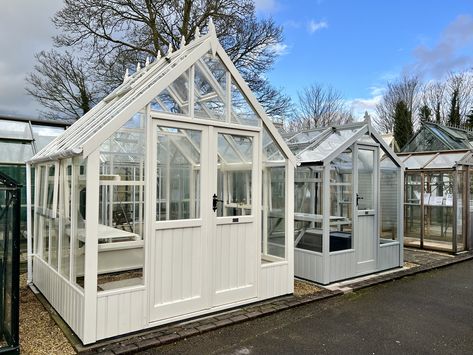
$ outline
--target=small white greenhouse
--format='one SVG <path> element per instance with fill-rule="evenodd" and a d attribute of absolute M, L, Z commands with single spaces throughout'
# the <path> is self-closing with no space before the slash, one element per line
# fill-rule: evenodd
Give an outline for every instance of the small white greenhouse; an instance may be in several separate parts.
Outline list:
<path fill-rule="evenodd" d="M 293 179 L 295 158 L 219 43 L 211 23 L 209 33 L 156 60 L 125 79 L 124 83 L 28 162 L 37 170 L 33 225 L 30 229 L 29 281 L 33 283 L 85 344 L 106 338 L 293 292 Z M 273 223 L 272 214 L 280 216 L 277 225 Z"/>
<path fill-rule="evenodd" d="M 298 160 L 298 166 L 295 173 L 295 191 L 294 212 L 295 234 L 295 263 L 294 270 L 295 276 L 325 284 L 403 265 L 403 220 L 402 216 L 403 174 L 403 167 L 396 155 L 375 131 L 368 121 L 350 125 L 309 130 L 285 137 L 286 141 Z M 379 155 L 384 154 L 381 160 Z"/>

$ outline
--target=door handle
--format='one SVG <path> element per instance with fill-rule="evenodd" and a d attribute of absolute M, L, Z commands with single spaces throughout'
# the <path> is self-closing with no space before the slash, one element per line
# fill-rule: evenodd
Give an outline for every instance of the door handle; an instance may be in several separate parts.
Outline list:
<path fill-rule="evenodd" d="M 359 204 L 359 200 L 365 199 L 362 197 L 358 195 L 360 194 L 356 193 L 356 206 L 360 205 Z"/>
<path fill-rule="evenodd" d="M 217 203 L 219 202 L 223 202 L 223 200 L 219 199 L 218 198 L 217 194 L 214 193 L 212 197 L 212 204 L 213 208 L 212 206 L 214 213 L 217 209 Z"/>

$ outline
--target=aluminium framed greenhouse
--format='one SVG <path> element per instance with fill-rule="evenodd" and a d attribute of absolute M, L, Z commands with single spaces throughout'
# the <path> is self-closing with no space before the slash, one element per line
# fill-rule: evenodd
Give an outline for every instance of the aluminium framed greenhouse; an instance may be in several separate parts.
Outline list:
<path fill-rule="evenodd" d="M 293 202 L 294 174 L 295 158 L 219 43 L 213 25 L 209 24 L 209 33 L 186 44 L 138 70 L 121 85 L 28 162 L 37 169 L 34 211 L 34 225 L 29 234 L 32 249 L 29 278 L 83 342 L 87 344 L 107 338 L 293 292 Z M 279 215 L 277 226 L 272 219 L 273 213 Z"/>
<path fill-rule="evenodd" d="M 0 171 L 16 180 L 21 186 L 21 194 L 22 198 L 21 205 L 21 221 L 20 225 L 21 237 L 21 252 L 26 252 L 26 221 L 27 195 L 26 190 L 28 173 L 26 167 L 26 161 L 30 159 L 50 142 L 64 131 L 72 123 L 67 121 L 33 118 L 9 115 L 0 115 L 0 150 L 2 153 L 0 156 Z M 30 177 L 34 176 L 34 171 L 29 172 Z"/>
<path fill-rule="evenodd" d="M 284 138 L 298 160 L 298 166 L 295 173 L 295 200 L 294 204 L 295 250 L 295 276 L 325 284 L 382 270 L 403 266 L 403 212 L 402 208 L 403 182 L 403 165 L 392 150 L 367 122 L 350 125 L 315 129 L 304 131 Z M 385 153 L 380 161 L 381 152 Z"/>
<path fill-rule="evenodd" d="M 405 167 L 405 198 L 404 202 L 405 214 L 405 231 L 404 244 L 408 246 L 456 253 L 472 249 L 472 232 L 471 223 L 472 217 L 473 159 L 473 152 L 469 149 L 434 152 L 423 152 L 399 153 L 399 157 L 403 160 Z"/>

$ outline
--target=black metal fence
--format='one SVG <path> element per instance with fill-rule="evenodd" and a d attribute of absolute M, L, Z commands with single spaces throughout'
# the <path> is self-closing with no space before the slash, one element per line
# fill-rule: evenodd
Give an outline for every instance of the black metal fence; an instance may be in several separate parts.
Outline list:
<path fill-rule="evenodd" d="M 0 293 L 0 353 L 19 353 L 19 269 L 20 225 L 21 199 L 21 185 L 19 185 L 12 179 L 0 172 Z"/>

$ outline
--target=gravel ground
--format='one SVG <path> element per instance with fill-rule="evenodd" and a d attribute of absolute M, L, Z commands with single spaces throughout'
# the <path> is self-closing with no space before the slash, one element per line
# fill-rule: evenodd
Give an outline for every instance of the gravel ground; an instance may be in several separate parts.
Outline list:
<path fill-rule="evenodd" d="M 21 353 L 26 354 L 75 354 L 75 352 L 63 333 L 50 316 L 48 311 L 42 305 L 32 291 L 26 284 L 26 274 L 21 274 L 20 279 L 20 330 L 19 328 Z"/>
<path fill-rule="evenodd" d="M 311 283 L 301 280 L 295 279 L 294 282 L 294 295 L 297 297 L 302 297 L 308 295 L 314 294 L 323 290 L 323 289 Z"/>

